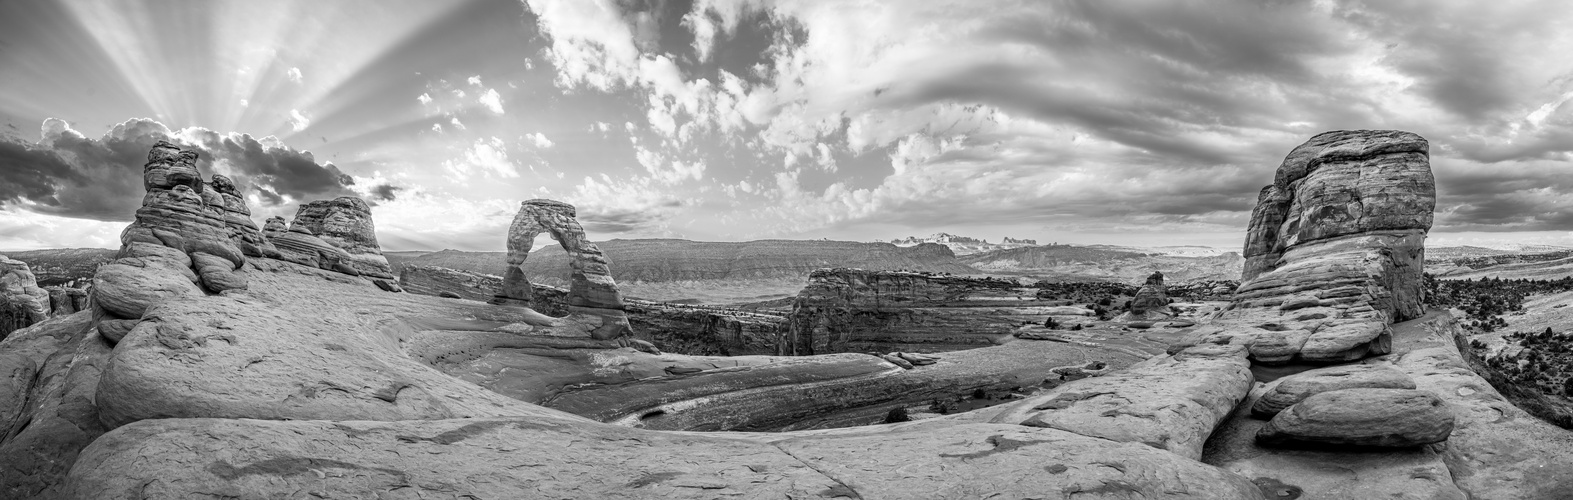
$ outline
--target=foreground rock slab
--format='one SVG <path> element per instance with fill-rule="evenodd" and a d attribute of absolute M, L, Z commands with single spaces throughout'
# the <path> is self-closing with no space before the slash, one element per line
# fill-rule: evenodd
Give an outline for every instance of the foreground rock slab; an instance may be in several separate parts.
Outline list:
<path fill-rule="evenodd" d="M 1120 442 L 1143 444 L 1193 459 L 1201 458 L 1204 443 L 1216 427 L 1249 392 L 1254 381 L 1244 348 L 1237 346 L 1206 345 L 1193 347 L 1171 356 L 1160 356 L 1108 375 L 1071 382 L 1021 402 L 983 410 L 957 417 L 1058 429 Z"/>
<path fill-rule="evenodd" d="M 999 494 L 1008 498 L 1055 497 L 1076 498 L 1261 499 L 1259 488 L 1243 478 L 1142 445 L 1118 444 L 1056 430 L 993 424 L 913 424 L 808 433 L 727 435 L 653 432 L 600 424 L 549 419 L 492 418 L 401 422 L 285 422 L 236 419 L 170 419 L 142 421 L 108 433 L 87 449 L 73 469 L 66 493 L 71 498 L 182 498 L 200 495 L 245 497 L 265 492 L 297 492 L 318 497 L 461 498 L 960 498 Z"/>

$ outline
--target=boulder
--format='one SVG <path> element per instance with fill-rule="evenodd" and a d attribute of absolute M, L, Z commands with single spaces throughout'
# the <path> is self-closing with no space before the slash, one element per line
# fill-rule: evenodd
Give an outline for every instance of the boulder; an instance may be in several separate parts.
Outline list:
<path fill-rule="evenodd" d="M 1410 389 L 1368 388 L 1354 388 L 1329 391 L 1313 395 L 1277 414 L 1257 433 L 1256 440 L 1265 445 L 1301 444 L 1392 448 L 1413 447 L 1445 441 L 1453 430 L 1455 418 L 1447 404 L 1434 392 Z"/>
<path fill-rule="evenodd" d="M 344 251 L 349 257 L 344 263 L 353 268 L 356 274 L 374 278 L 393 279 L 392 269 L 382 252 L 377 239 L 369 205 L 361 197 L 345 196 L 329 200 L 313 201 L 300 206 L 290 226 L 303 228 L 327 243 Z"/>
<path fill-rule="evenodd" d="M 342 272 L 356 276 L 356 269 L 349 262 L 351 257 L 347 252 L 318 237 L 309 229 L 303 226 L 296 226 L 281 234 L 268 239 L 276 247 L 280 255 L 279 259 L 315 268 Z"/>
<path fill-rule="evenodd" d="M 1416 389 L 1416 383 L 1401 372 L 1387 365 L 1373 364 L 1349 364 L 1310 370 L 1279 379 L 1251 406 L 1252 414 L 1258 418 L 1269 419 L 1283 410 L 1315 394 L 1343 389 L 1370 388 Z"/>
<path fill-rule="evenodd" d="M 1321 133 L 1293 150 L 1279 167 L 1274 183 L 1262 190 L 1245 241 L 1246 266 L 1234 300 L 1211 325 L 1197 328 L 1182 344 L 1233 343 L 1248 346 L 1253 360 L 1260 363 L 1315 362 L 1344 362 L 1387 353 L 1391 348 L 1390 323 L 1417 317 L 1421 312 L 1423 246 L 1436 201 L 1426 139 L 1409 132 L 1360 130 Z"/>
<path fill-rule="evenodd" d="M 576 210 L 572 205 L 552 200 L 536 199 L 523 202 L 509 229 L 507 242 L 508 256 L 502 287 L 497 294 L 499 302 L 519 303 L 527 305 L 534 301 L 533 288 L 525 274 L 523 267 L 536 237 L 543 233 L 551 235 L 570 257 L 571 274 L 569 294 L 567 300 L 572 313 L 598 317 L 602 324 L 591 334 L 598 339 L 608 339 L 632 335 L 625 311 L 622 297 L 610 273 L 607 259 L 598 247 L 587 239 L 583 229 L 576 219 Z"/>

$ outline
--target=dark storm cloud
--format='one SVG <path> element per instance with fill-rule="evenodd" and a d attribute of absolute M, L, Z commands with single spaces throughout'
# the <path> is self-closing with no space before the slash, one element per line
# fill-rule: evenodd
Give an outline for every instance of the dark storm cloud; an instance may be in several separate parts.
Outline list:
<path fill-rule="evenodd" d="M 1025 66 L 1005 61 L 981 61 L 881 92 L 882 104 L 895 107 L 945 101 L 987 104 L 1047 122 L 1076 125 L 1096 136 L 1144 151 L 1170 164 L 1205 165 L 1262 161 L 1257 151 L 1197 140 L 1199 134 L 1233 135 L 1240 128 L 1282 130 L 1286 121 L 1302 111 L 1285 104 L 1282 94 L 1317 94 L 1327 83 L 1307 62 L 1346 50 L 1349 45 L 1330 23 L 1299 3 L 1201 10 L 1186 3 L 1068 2 L 1034 12 L 1014 12 L 976 30 L 984 38 L 1003 45 L 1026 45 L 1053 54 L 1051 67 Z"/>
<path fill-rule="evenodd" d="M 1573 177 L 1568 176 L 1568 163 L 1557 161 L 1536 161 L 1505 163 L 1489 166 L 1461 160 L 1433 158 L 1433 164 L 1438 186 L 1438 207 L 1434 228 L 1461 231 L 1573 231 Z"/>
<path fill-rule="evenodd" d="M 126 221 L 132 218 L 143 197 L 142 167 L 154 142 L 167 139 L 199 153 L 198 168 L 207 179 L 216 172 L 216 164 L 222 163 L 243 191 L 256 194 L 275 205 L 283 202 L 285 194 L 297 200 L 323 198 L 348 194 L 353 180 L 330 164 L 317 164 L 309 153 L 278 145 L 265 145 L 248 135 L 223 135 L 200 129 L 190 129 L 176 133 L 152 119 L 134 119 L 118 124 L 99 139 L 91 139 L 70 128 L 63 121 L 51 119 L 44 123 L 43 138 L 38 144 L 0 143 L 0 178 L 6 181 L 0 188 L 0 203 L 18 203 L 24 198 L 38 204 L 29 209 L 52 215 L 108 221 Z"/>
<path fill-rule="evenodd" d="M 80 183 L 85 179 L 62 159 L 51 151 L 30 149 L 26 144 L 9 141 L 0 141 L 0 205 L 20 203 L 24 199 L 50 206 L 58 205 L 56 184 L 61 181 Z"/>
<path fill-rule="evenodd" d="M 385 184 L 372 187 L 370 191 L 373 199 L 377 201 L 395 201 L 397 192 L 407 189 L 403 187 Z"/>

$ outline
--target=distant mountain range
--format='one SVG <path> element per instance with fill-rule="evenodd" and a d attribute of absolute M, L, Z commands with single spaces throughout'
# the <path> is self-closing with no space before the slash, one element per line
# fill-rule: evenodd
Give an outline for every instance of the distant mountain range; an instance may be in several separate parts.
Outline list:
<path fill-rule="evenodd" d="M 906 238 L 891 240 L 890 243 L 899 246 L 912 246 L 925 243 L 930 243 L 943 245 L 949 248 L 957 255 L 965 255 L 1009 248 L 1017 248 L 1037 245 L 1037 241 L 1032 239 L 1020 239 L 1005 237 L 998 243 L 990 243 L 985 239 L 962 236 L 941 232 L 925 237 L 910 236 Z"/>

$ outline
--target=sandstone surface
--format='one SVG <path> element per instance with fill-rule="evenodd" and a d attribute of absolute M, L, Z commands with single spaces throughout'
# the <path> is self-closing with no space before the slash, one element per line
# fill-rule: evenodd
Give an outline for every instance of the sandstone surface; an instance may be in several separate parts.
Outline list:
<path fill-rule="evenodd" d="M 1198 328 L 1190 342 L 1231 342 L 1249 346 L 1253 361 L 1265 363 L 1350 361 L 1390 351 L 1391 323 L 1420 316 L 1423 245 L 1435 205 L 1435 187 L 1428 160 L 1428 143 L 1417 134 L 1395 131 L 1340 131 L 1320 134 L 1290 152 L 1278 170 L 1274 183 L 1262 190 L 1248 233 L 1244 254 L 1247 261 L 1234 301 L 1212 325 Z"/>
<path fill-rule="evenodd" d="M 1058 429 L 1120 442 L 1143 444 L 1193 459 L 1202 457 L 1203 445 L 1216 427 L 1248 393 L 1254 380 L 1244 349 L 1238 346 L 1205 345 L 1192 347 L 1170 356 L 1159 356 L 1108 375 L 1074 381 L 1020 402 L 983 410 L 957 418 L 984 418 L 988 421 Z"/>

